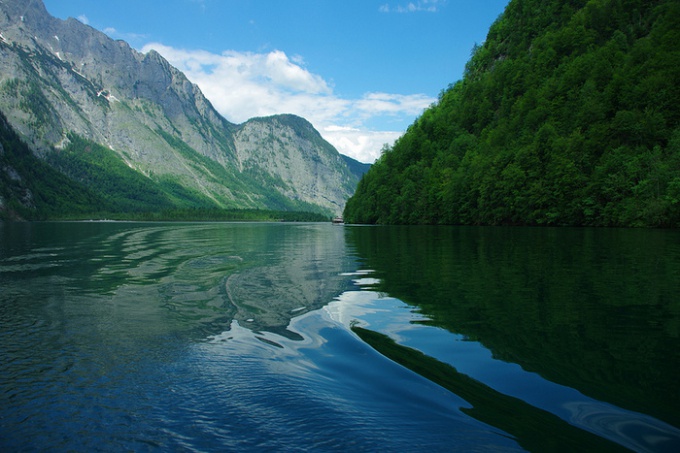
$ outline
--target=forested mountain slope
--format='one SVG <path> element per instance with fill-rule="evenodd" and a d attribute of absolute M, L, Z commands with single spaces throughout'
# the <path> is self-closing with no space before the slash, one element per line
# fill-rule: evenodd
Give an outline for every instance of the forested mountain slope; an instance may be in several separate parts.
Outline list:
<path fill-rule="evenodd" d="M 29 148 L 9 125 L 4 115 L 0 111 L 0 219 L 47 218 L 61 212 L 68 212 L 74 214 L 83 213 L 82 208 L 96 206 L 105 209 L 111 208 L 106 202 L 82 185 L 70 179 L 34 156 Z"/>
<path fill-rule="evenodd" d="M 680 219 L 680 3 L 676 0 L 512 0 L 490 29 L 485 43 L 474 49 L 463 78 L 442 92 L 437 103 L 423 113 L 397 142 L 382 155 L 360 182 L 357 191 L 345 207 L 345 221 L 361 223 L 640 226 L 679 227 Z"/>

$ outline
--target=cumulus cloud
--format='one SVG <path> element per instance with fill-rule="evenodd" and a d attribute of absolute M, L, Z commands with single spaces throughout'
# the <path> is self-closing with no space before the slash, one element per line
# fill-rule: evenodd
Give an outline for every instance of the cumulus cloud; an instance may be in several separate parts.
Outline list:
<path fill-rule="evenodd" d="M 402 132 L 390 131 L 370 131 L 344 126 L 331 125 L 322 128 L 320 132 L 325 139 L 334 145 L 339 152 L 354 158 L 360 161 L 371 163 L 380 156 L 381 151 L 384 145 L 392 145 L 402 134 Z"/>
<path fill-rule="evenodd" d="M 142 47 L 142 53 L 154 49 L 185 74 L 192 82 L 196 83 L 219 112 L 230 121 L 240 123 L 254 117 L 285 113 L 292 113 L 308 119 L 326 139 L 341 152 L 363 162 L 373 162 L 380 154 L 381 149 L 385 143 L 391 144 L 401 135 L 400 131 L 370 129 L 365 124 L 387 118 L 414 118 L 435 100 L 422 94 L 407 95 L 383 93 L 368 93 L 357 99 L 343 98 L 335 94 L 331 85 L 321 77 L 305 68 L 303 59 L 298 56 L 291 57 L 279 50 L 263 53 L 228 51 L 217 54 L 201 50 L 190 50 L 178 49 L 158 43 L 152 43 Z"/>
<path fill-rule="evenodd" d="M 438 12 L 441 6 L 445 4 L 446 0 L 419 0 L 414 2 L 409 2 L 405 4 L 392 5 L 388 4 L 384 4 L 379 7 L 379 11 L 385 13 L 403 13 L 426 12 Z"/>

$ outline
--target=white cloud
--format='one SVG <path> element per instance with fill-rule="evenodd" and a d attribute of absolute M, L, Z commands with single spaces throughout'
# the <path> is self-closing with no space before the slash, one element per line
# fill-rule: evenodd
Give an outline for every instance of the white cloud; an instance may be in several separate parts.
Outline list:
<path fill-rule="evenodd" d="M 435 99 L 423 94 L 405 95 L 382 93 L 368 93 L 360 100 L 356 101 L 356 105 L 358 110 L 369 116 L 380 114 L 406 114 L 414 116 L 420 114 L 424 108 L 430 105 Z"/>
<path fill-rule="evenodd" d="M 445 4 L 447 0 L 419 0 L 414 2 L 402 3 L 394 6 L 389 4 L 384 4 L 379 7 L 379 11 L 385 13 L 403 13 L 426 12 L 438 12 L 441 6 Z"/>
<path fill-rule="evenodd" d="M 80 22 L 86 25 L 90 24 L 89 23 L 89 19 L 83 14 L 84 15 L 79 15 L 77 18 Z"/>
<path fill-rule="evenodd" d="M 375 130 L 368 127 L 367 122 L 375 123 L 387 119 L 398 119 L 409 123 L 436 99 L 421 94 L 407 95 L 383 93 L 368 93 L 357 99 L 348 99 L 337 96 L 328 82 L 305 68 L 303 59 L 299 56 L 289 57 L 283 52 L 278 50 L 262 53 L 227 51 L 217 54 L 201 50 L 183 50 L 152 42 L 142 48 L 142 53 L 154 49 L 185 74 L 192 82 L 196 83 L 219 112 L 230 121 L 240 123 L 254 117 L 285 113 L 292 113 L 308 119 L 326 139 L 341 152 L 363 162 L 373 162 L 379 155 L 384 143 L 391 145 L 403 132 L 391 130 Z"/>
<path fill-rule="evenodd" d="M 402 134 L 402 132 L 388 131 L 371 131 L 348 127 L 331 125 L 323 128 L 320 132 L 325 139 L 335 146 L 339 152 L 354 158 L 362 162 L 372 163 L 379 157 L 382 149 L 385 144 L 392 145 Z"/>

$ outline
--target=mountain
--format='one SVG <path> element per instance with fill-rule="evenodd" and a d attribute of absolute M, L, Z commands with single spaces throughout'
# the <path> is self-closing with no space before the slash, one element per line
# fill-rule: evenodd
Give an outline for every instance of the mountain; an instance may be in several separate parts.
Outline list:
<path fill-rule="evenodd" d="M 70 179 L 35 156 L 29 148 L 13 130 L 4 116 L 0 112 L 0 219 L 46 218 L 55 217 L 64 212 L 75 214 L 86 214 L 82 207 L 101 206 L 106 204 L 104 200 L 84 186 Z"/>
<path fill-rule="evenodd" d="M 360 178 L 371 168 L 371 164 L 363 163 L 349 157 L 345 155 L 341 155 L 341 156 L 349 168 L 351 172 Z"/>
<path fill-rule="evenodd" d="M 12 129 L 40 160 L 101 200 L 97 206 L 100 211 L 149 211 L 174 207 L 237 208 L 315 211 L 330 215 L 342 212 L 345 201 L 354 191 L 359 177 L 344 158 L 304 119 L 290 115 L 253 119 L 241 125 L 232 124 L 220 115 L 197 87 L 155 51 L 143 54 L 72 18 L 65 21 L 51 17 L 40 0 L 3 0 L 0 5 L 0 110 L 6 119 L 4 131 Z M 16 168 L 10 171 L 18 181 L 23 176 Z M 50 197 L 59 199 L 58 186 Z M 19 202 L 21 206 L 31 209 L 39 207 Z M 81 210 L 91 210 L 92 206 L 80 205 Z M 11 198 L 15 201 L 23 199 L 20 194 Z"/>
<path fill-rule="evenodd" d="M 680 3 L 673 0 L 512 0 L 490 29 L 486 41 L 474 49 L 462 79 L 443 90 L 437 103 L 423 113 L 391 149 L 387 150 L 362 179 L 354 196 L 348 201 L 344 213 L 345 221 L 364 223 L 527 225 L 567 225 L 680 227 Z"/>

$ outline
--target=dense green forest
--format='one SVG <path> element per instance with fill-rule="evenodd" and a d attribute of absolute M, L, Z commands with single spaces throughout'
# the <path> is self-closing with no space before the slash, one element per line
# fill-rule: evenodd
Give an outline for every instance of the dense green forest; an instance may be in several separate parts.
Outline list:
<path fill-rule="evenodd" d="M 132 213 L 164 210 L 176 207 L 198 206 L 203 207 L 216 207 L 213 202 L 201 194 L 189 191 L 176 182 L 169 179 L 153 180 L 127 166 L 116 153 L 102 146 L 71 133 L 68 135 L 69 143 L 65 149 L 52 152 L 46 156 L 46 162 L 62 173 L 97 192 L 104 199 L 108 209 L 114 212 L 125 212 Z"/>
<path fill-rule="evenodd" d="M 61 213 L 67 213 L 72 216 L 84 215 L 97 209 L 106 209 L 110 208 L 104 200 L 81 184 L 72 180 L 36 157 L 10 126 L 4 115 L 0 111 L 0 220 L 13 219 L 33 219 L 38 220 L 57 217 Z"/>
<path fill-rule="evenodd" d="M 382 155 L 360 182 L 357 190 L 345 207 L 344 220 L 355 223 L 418 224 L 562 225 L 680 227 L 680 1 L 671 0 L 512 0 L 490 29 L 485 43 L 474 48 L 462 79 L 441 92 L 438 101 L 421 115 L 392 147 L 384 147 Z"/>

